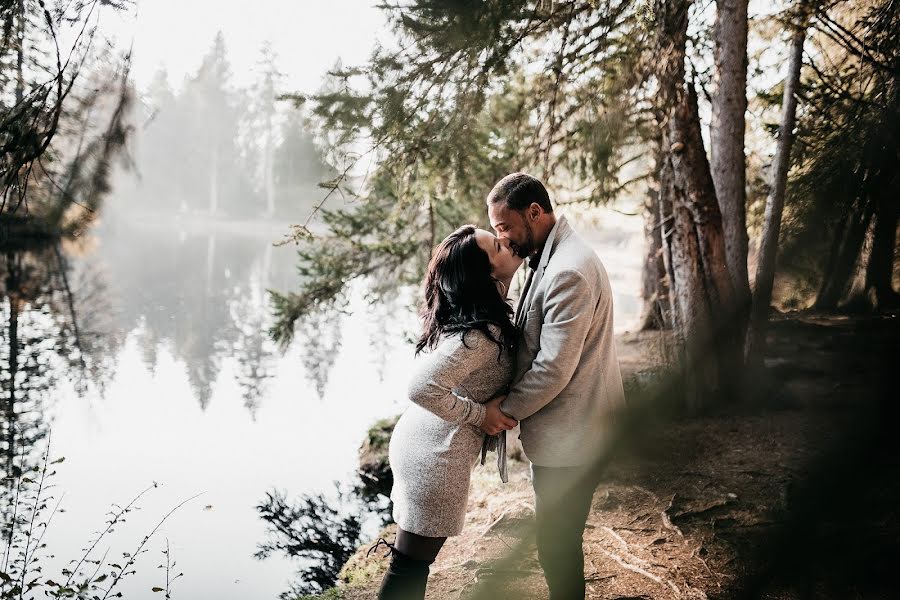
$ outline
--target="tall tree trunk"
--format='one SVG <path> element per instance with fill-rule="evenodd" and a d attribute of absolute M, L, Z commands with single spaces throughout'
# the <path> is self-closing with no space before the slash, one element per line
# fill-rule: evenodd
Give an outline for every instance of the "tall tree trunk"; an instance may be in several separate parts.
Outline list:
<path fill-rule="evenodd" d="M 212 149 L 210 160 L 209 183 L 209 209 L 210 215 L 215 215 L 217 211 L 219 202 L 219 184 L 218 180 L 219 170 L 219 152 L 218 143 L 214 143 Z"/>
<path fill-rule="evenodd" d="M 828 259 L 823 270 L 823 280 L 814 305 L 817 310 L 836 310 L 844 298 L 851 283 L 867 229 L 873 214 L 873 204 L 868 197 L 859 197 L 854 203 L 849 214 L 839 224 Z"/>
<path fill-rule="evenodd" d="M 872 312 L 873 304 L 867 294 L 866 282 L 867 266 L 870 261 L 875 234 L 875 227 L 877 220 L 875 203 L 873 199 L 870 203 L 872 207 L 872 216 L 869 220 L 853 268 L 843 299 L 839 302 L 839 308 L 846 312 L 863 313 Z"/>
<path fill-rule="evenodd" d="M 745 117 L 747 106 L 746 86 L 747 74 L 748 0 L 717 0 L 717 11 L 714 31 L 715 43 L 714 55 L 716 88 L 712 98 L 712 117 L 710 134 L 711 150 L 711 171 L 724 228 L 726 255 L 740 321 L 744 321 L 749 313 L 750 299 L 747 262 L 748 250 L 748 238 L 746 224 L 746 190 Z"/>
<path fill-rule="evenodd" d="M 666 271 L 662 248 L 662 231 L 659 204 L 659 191 L 651 190 L 645 202 L 644 230 L 647 247 L 642 272 L 642 297 L 644 305 L 642 314 L 639 320 L 639 330 L 657 330 L 667 328 L 670 324 Z"/>
<path fill-rule="evenodd" d="M 689 408 L 697 409 L 711 396 L 728 385 L 741 362 L 742 346 L 735 337 L 733 316 L 734 296 L 727 264 L 722 219 L 701 134 L 696 91 L 692 84 L 686 84 L 684 67 L 689 1 L 656 0 L 655 5 L 657 24 L 657 78 L 659 86 L 657 116 L 661 128 L 663 163 L 660 191 L 661 202 L 671 206 L 671 229 L 666 241 L 672 278 L 670 289 L 673 299 L 676 332 L 683 342 L 687 382 L 687 401 Z"/>
<path fill-rule="evenodd" d="M 785 196 L 796 118 L 797 96 L 800 80 L 803 48 L 805 36 L 805 20 L 804 25 L 797 27 L 792 36 L 787 72 L 784 87 L 781 119 L 778 141 L 772 171 L 772 178 L 769 195 L 766 202 L 764 222 L 756 273 L 750 333 L 748 340 L 748 355 L 757 356 L 764 348 L 766 321 L 771 300 L 775 271 L 775 264 Z"/>
<path fill-rule="evenodd" d="M 897 190 L 900 186 L 900 178 L 896 173 L 887 186 L 883 186 L 876 192 L 875 205 L 875 222 L 872 247 L 866 272 L 865 292 L 874 309 L 880 310 L 897 307 L 900 302 L 900 296 L 893 288 L 893 271 L 898 219 L 898 209 Z"/>
<path fill-rule="evenodd" d="M 266 205 L 266 216 L 269 217 L 273 216 L 275 212 L 275 193 L 274 170 L 274 126 L 271 111 L 267 115 L 266 128 L 267 126 L 264 154 L 264 169 Z"/>
<path fill-rule="evenodd" d="M 25 23 L 26 19 L 25 12 L 25 0 L 19 0 L 17 7 L 17 30 L 16 37 L 17 41 L 16 56 L 16 78 L 15 97 L 16 105 L 20 105 L 23 101 L 24 97 L 24 90 L 25 86 L 23 69 L 24 65 L 25 41 Z"/>
<path fill-rule="evenodd" d="M 665 309 L 670 319 L 670 324 L 674 332 L 680 336 L 683 328 L 680 322 L 672 283 L 675 279 L 673 264 L 672 246 L 670 242 L 673 231 L 673 223 L 672 193 L 662 193 L 662 187 L 672 180 L 671 167 L 671 161 L 663 160 L 659 169 L 660 192 L 657 198 L 657 204 L 660 227 L 660 239 L 662 251 L 662 256 L 665 273 L 665 285 L 667 292 Z"/>

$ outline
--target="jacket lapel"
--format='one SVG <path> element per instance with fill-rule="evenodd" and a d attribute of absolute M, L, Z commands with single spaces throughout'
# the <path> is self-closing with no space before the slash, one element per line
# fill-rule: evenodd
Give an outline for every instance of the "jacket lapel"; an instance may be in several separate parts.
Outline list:
<path fill-rule="evenodd" d="M 518 305 L 515 322 L 516 326 L 520 328 L 525 324 L 525 318 L 531 307 L 534 294 L 546 269 L 548 263 L 563 233 L 568 230 L 568 225 L 565 216 L 560 216 L 547 238 L 537 268 L 530 273 Z"/>
<path fill-rule="evenodd" d="M 530 293 L 535 271 L 531 270 L 528 275 L 522 293 L 519 298 L 515 314 L 515 327 L 520 328 L 524 323 L 524 317 L 527 311 L 526 307 L 526 300 Z"/>

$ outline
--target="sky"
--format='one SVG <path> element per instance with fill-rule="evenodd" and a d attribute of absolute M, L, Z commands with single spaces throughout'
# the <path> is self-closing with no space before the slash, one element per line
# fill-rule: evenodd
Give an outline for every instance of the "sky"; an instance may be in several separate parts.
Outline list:
<path fill-rule="evenodd" d="M 139 88 L 146 88 L 160 67 L 166 67 L 172 87 L 179 87 L 186 76 L 195 72 L 219 29 L 224 33 L 234 83 L 240 86 L 253 82 L 253 70 L 264 42 L 270 42 L 278 57 L 278 66 L 285 76 L 284 91 L 308 92 L 317 90 L 325 73 L 340 58 L 346 66 L 366 61 L 379 36 L 387 37 L 385 16 L 375 5 L 376 0 L 256 0 L 252 3 L 230 0 L 137 0 L 135 9 L 124 13 L 107 12 L 101 15 L 100 29 L 104 35 L 114 40 L 117 47 L 126 48 L 133 42 L 133 76 Z"/>

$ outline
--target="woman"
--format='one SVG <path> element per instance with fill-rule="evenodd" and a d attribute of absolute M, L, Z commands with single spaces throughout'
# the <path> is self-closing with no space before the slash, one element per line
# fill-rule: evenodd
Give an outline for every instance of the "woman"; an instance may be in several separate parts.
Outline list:
<path fill-rule="evenodd" d="M 509 318 L 512 312 L 505 295 L 512 278 L 522 261 L 510 248 L 507 242 L 467 224 L 450 235 L 435 250 L 425 278 L 425 301 L 422 313 L 424 329 L 415 349 L 431 351 L 412 378 L 409 388 L 410 406 L 395 426 L 388 454 L 395 482 L 391 495 L 394 505 L 393 514 L 398 530 L 391 561 L 378 596 L 380 600 L 423 598 L 430 567 L 447 537 L 459 534 L 463 527 L 471 472 L 480 454 L 486 434 L 495 435 L 518 424 L 500 411 L 498 395 L 504 392 L 513 377 L 516 331 Z"/>

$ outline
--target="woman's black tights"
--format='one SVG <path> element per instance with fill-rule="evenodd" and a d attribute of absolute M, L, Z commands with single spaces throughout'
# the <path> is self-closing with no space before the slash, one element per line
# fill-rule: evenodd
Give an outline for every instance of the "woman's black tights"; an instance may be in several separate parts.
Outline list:
<path fill-rule="evenodd" d="M 382 582 L 378 596 L 378 600 L 420 600 L 424 598 L 430 568 L 447 537 L 425 537 L 398 528 L 395 544 L 391 549 L 391 562 Z"/>

